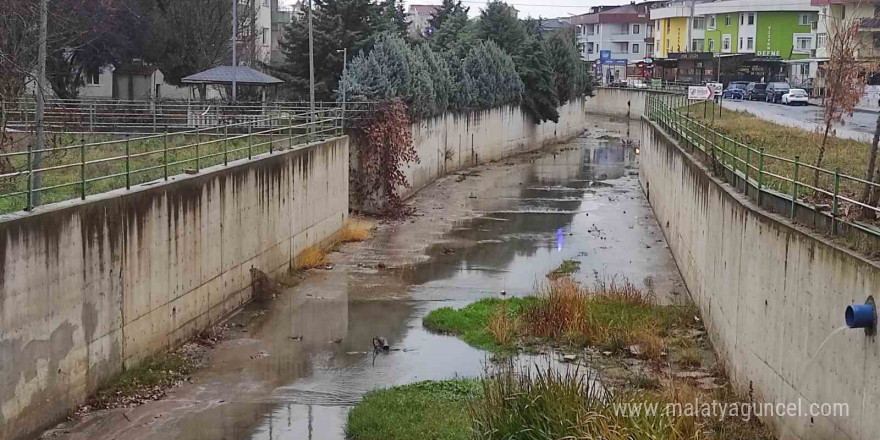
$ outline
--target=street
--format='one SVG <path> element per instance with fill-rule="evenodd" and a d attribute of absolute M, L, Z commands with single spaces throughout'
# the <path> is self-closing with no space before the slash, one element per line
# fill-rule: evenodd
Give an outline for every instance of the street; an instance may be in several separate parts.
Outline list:
<path fill-rule="evenodd" d="M 758 101 L 725 100 L 723 104 L 724 110 L 732 110 L 745 111 L 763 119 L 784 125 L 802 128 L 808 130 L 821 130 L 823 126 L 822 117 L 823 108 L 818 106 L 789 106 Z M 844 125 L 836 125 L 836 133 L 837 137 L 853 139 L 868 142 L 872 140 L 877 114 L 857 111 L 850 117 L 846 117 Z"/>

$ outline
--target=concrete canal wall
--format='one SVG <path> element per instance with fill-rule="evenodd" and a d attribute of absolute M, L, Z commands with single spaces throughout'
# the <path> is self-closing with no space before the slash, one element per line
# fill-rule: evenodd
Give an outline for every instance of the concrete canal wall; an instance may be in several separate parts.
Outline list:
<path fill-rule="evenodd" d="M 406 167 L 404 171 L 411 186 L 398 191 L 406 198 L 443 175 L 479 164 L 501 159 L 517 154 L 537 150 L 547 146 L 566 141 L 581 134 L 587 126 L 588 117 L 584 98 L 580 98 L 559 107 L 559 123 L 547 122 L 536 124 L 517 106 L 505 106 L 486 110 L 461 113 L 449 113 L 412 124 L 413 142 L 421 162 Z"/>
<path fill-rule="evenodd" d="M 719 358 L 725 362 L 732 381 L 745 396 L 752 390 L 756 401 L 799 405 L 795 416 L 764 418 L 773 425 L 780 439 L 837 439 L 874 440 L 880 430 L 880 419 L 876 416 L 880 403 L 880 343 L 860 330 L 847 330 L 833 336 L 817 355 L 820 344 L 837 328 L 843 325 L 846 306 L 880 293 L 880 266 L 776 215 L 765 212 L 727 184 L 712 176 L 706 168 L 646 119 L 642 129 L 640 180 L 692 297 L 700 309 Z M 811 404 L 846 403 L 848 415 L 824 416 L 812 414 Z"/>
<path fill-rule="evenodd" d="M 257 159 L 207 169 L 197 175 L 176 177 L 172 182 L 103 194 L 85 201 L 75 201 L 41 207 L 35 213 L 0 216 L 0 416 L 0 439 L 20 439 L 62 418 L 107 379 L 149 355 L 187 339 L 247 301 L 251 296 L 251 267 L 272 274 L 286 269 L 302 249 L 327 239 L 339 230 L 348 217 L 348 137 L 342 137 Z"/>

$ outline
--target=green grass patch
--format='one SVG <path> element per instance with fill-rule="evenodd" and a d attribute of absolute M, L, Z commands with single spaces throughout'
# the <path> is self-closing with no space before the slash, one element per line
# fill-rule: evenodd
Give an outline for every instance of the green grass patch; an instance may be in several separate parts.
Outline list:
<path fill-rule="evenodd" d="M 457 335 L 473 347 L 496 352 L 513 351 L 519 346 L 540 343 L 577 347 L 594 346 L 617 353 L 635 345 L 641 357 L 658 361 L 666 348 L 671 328 L 686 327 L 692 322 L 693 309 L 688 307 L 658 305 L 650 298 L 630 285 L 616 286 L 605 286 L 597 290 L 586 289 L 567 277 L 556 281 L 539 296 L 505 299 L 492 298 L 479 300 L 461 309 L 443 308 L 437 309 L 428 314 L 423 321 L 426 328 L 433 331 Z"/>
<path fill-rule="evenodd" d="M 792 160 L 798 155 L 802 164 L 815 165 L 822 140 L 822 133 L 778 124 L 759 118 L 745 111 L 735 111 L 723 110 L 721 118 L 717 115 L 718 109 L 713 103 L 709 103 L 707 117 L 703 118 L 703 104 L 692 105 L 690 116 L 695 119 L 714 128 L 722 133 L 756 149 L 764 148 L 766 154 Z M 841 173 L 864 179 L 870 150 L 870 143 L 835 137 L 830 134 L 822 167 L 833 172 L 836 167 L 840 167 Z M 770 157 L 765 157 L 764 166 L 765 171 L 790 178 L 794 177 L 794 167 L 792 163 Z M 755 168 L 750 171 L 755 179 L 760 160 L 757 153 L 748 153 L 741 147 L 735 152 L 740 161 L 736 164 L 741 170 L 745 168 L 745 163 L 749 163 Z M 779 191 L 790 193 L 792 184 L 770 176 L 765 176 L 764 184 Z M 841 194 L 857 195 L 863 186 L 853 181 L 841 179 Z M 814 173 L 810 170 L 801 166 L 798 182 L 812 185 Z M 830 191 L 833 186 L 833 175 L 822 173 L 820 177 L 820 187 Z M 721 144 L 729 154 L 724 160 L 729 163 L 733 162 L 733 145 Z M 845 128 L 848 126 L 836 124 L 835 128 Z M 801 194 L 809 194 L 808 190 L 801 189 Z M 715 113 L 714 121 L 712 115 L 713 109 Z"/>
<path fill-rule="evenodd" d="M 580 270 L 580 261 L 574 260 L 566 259 L 554 270 L 547 274 L 547 277 L 552 279 L 570 275 Z"/>
<path fill-rule="evenodd" d="M 472 379 L 455 379 L 443 381 L 429 381 L 372 391 L 366 394 L 361 402 L 349 412 L 345 435 L 355 440 L 462 440 L 470 438 L 470 419 L 468 413 L 468 403 L 478 397 L 482 391 L 480 381 Z"/>
<path fill-rule="evenodd" d="M 516 315 L 527 305 L 536 302 L 536 297 L 503 299 L 491 298 L 482 299 L 457 310 L 449 307 L 438 308 L 430 312 L 423 320 L 423 325 L 429 330 L 435 332 L 456 335 L 470 345 L 484 350 L 499 351 L 511 348 L 502 346 L 488 329 L 492 316 L 500 308 Z"/>

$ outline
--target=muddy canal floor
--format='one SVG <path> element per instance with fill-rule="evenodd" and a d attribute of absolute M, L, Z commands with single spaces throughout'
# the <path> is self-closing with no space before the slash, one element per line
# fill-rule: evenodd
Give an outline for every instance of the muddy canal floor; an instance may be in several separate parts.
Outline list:
<path fill-rule="evenodd" d="M 579 260 L 582 268 L 574 277 L 591 284 L 595 279 L 629 281 L 655 294 L 661 302 L 676 302 L 687 293 L 637 180 L 638 142 L 629 140 L 627 133 L 640 133 L 637 125 L 600 120 L 581 137 L 546 150 L 480 166 L 438 180 L 409 200 L 417 214 L 405 220 L 381 223 L 370 240 L 344 245 L 330 255 L 332 270 L 311 270 L 300 282 L 266 305 L 251 305 L 231 319 L 229 337 L 211 350 L 209 363 L 188 382 L 169 391 L 166 398 L 135 407 L 93 412 L 73 419 L 44 434 L 45 438 L 101 439 L 342 439 L 347 410 L 371 389 L 422 380 L 481 375 L 488 356 L 452 336 L 435 335 L 424 330 L 420 321 L 431 309 L 444 306 L 459 307 L 482 297 L 530 294 L 563 259 Z M 393 350 L 374 357 L 370 341 L 375 335 L 389 339 Z"/>

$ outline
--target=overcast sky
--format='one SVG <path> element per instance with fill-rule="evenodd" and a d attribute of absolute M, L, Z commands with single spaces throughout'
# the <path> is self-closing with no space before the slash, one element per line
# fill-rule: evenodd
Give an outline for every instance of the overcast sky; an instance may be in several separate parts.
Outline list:
<path fill-rule="evenodd" d="M 524 18 L 528 16 L 549 18 L 560 17 L 564 17 L 581 14 L 588 12 L 589 8 L 601 4 L 626 4 L 630 2 L 623 0 L 612 1 L 591 0 L 515 0 L 506 2 L 517 8 L 520 12 L 520 17 Z M 470 7 L 470 16 L 476 16 L 481 8 L 487 2 L 476 0 L 463 0 L 462 3 L 466 6 Z M 442 0 L 405 0 L 406 10 L 410 4 L 440 4 Z M 281 0 L 283 4 L 293 4 L 296 0 Z"/>

